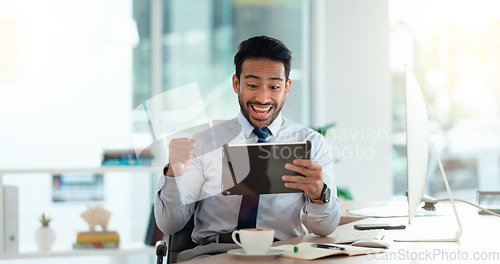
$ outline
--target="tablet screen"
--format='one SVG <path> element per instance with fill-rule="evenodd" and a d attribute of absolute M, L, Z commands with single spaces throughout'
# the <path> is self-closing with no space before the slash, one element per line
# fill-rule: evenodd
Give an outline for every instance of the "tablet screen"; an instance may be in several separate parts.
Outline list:
<path fill-rule="evenodd" d="M 289 188 L 284 187 L 284 181 L 280 178 L 284 175 L 300 175 L 299 173 L 285 169 L 285 163 L 292 163 L 294 159 L 310 159 L 311 142 L 269 143 L 241 144 L 233 145 L 227 144 L 223 145 L 222 194 L 226 195 L 270 194 L 302 192 L 302 190 Z"/>

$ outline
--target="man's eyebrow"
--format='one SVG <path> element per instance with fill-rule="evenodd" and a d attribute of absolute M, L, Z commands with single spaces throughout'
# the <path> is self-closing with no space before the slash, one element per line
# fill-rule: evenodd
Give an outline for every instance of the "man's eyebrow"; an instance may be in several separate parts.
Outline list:
<path fill-rule="evenodd" d="M 261 79 L 261 77 L 255 75 L 249 74 L 244 76 L 245 79 L 250 78 L 257 79 Z M 275 80 L 282 81 L 284 80 L 280 77 L 272 77 L 268 79 L 271 80 Z"/>
<path fill-rule="evenodd" d="M 244 77 L 246 80 L 248 78 L 261 79 L 260 77 L 250 74 L 246 75 Z"/>

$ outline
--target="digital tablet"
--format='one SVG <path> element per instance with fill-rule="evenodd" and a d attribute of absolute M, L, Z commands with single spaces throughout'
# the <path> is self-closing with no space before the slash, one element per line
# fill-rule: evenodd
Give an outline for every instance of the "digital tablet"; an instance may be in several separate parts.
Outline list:
<path fill-rule="evenodd" d="M 223 149 L 222 186 L 222 195 L 274 194 L 281 193 L 291 193 L 302 192 L 302 190 L 284 187 L 283 175 L 301 175 L 299 173 L 285 169 L 285 163 L 292 163 L 294 159 L 310 159 L 311 144 L 310 140 L 305 142 L 269 143 L 241 144 L 224 144 Z"/>

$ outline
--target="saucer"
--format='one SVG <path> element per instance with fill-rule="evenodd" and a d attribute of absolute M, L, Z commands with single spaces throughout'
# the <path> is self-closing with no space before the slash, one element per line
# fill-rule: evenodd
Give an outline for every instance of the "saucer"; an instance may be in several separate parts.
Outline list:
<path fill-rule="evenodd" d="M 227 253 L 234 256 L 238 258 L 244 259 L 259 260 L 267 260 L 275 258 L 282 255 L 282 254 L 286 251 L 280 248 L 272 247 L 268 250 L 268 252 L 267 253 L 259 254 L 247 254 L 244 250 L 243 248 L 233 249 L 229 250 Z"/>

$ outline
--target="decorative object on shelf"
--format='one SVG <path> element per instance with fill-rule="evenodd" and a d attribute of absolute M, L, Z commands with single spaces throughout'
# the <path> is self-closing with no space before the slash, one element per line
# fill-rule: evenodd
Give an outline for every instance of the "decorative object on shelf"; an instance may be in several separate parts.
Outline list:
<path fill-rule="evenodd" d="M 72 247 L 74 249 L 114 249 L 119 248 L 119 242 L 103 242 L 81 243 L 75 242 Z"/>
<path fill-rule="evenodd" d="M 73 245 L 73 249 L 94 249 L 119 248 L 120 236 L 116 231 L 104 231 L 100 232 L 78 232 L 76 241 Z"/>
<path fill-rule="evenodd" d="M 35 233 L 35 238 L 37 246 L 39 250 L 50 250 L 53 245 L 55 241 L 55 234 L 54 230 L 49 227 L 49 224 L 51 220 L 52 219 L 48 217 L 43 213 L 40 218 L 39 221 L 41 222 L 42 226 Z"/>
<path fill-rule="evenodd" d="M 102 206 L 91 206 L 87 205 L 87 210 L 80 215 L 86 221 L 89 226 L 89 231 L 85 232 L 78 232 L 77 235 L 76 241 L 73 245 L 73 249 L 90 249 L 119 248 L 120 237 L 117 231 L 108 231 L 108 223 L 111 213 Z M 95 226 L 101 226 L 102 230 L 97 232 Z"/>
<path fill-rule="evenodd" d="M 120 238 L 119 234 L 115 231 L 102 231 L 100 232 L 80 232 L 77 234 L 77 238 L 76 242 L 79 243 L 90 243 L 119 242 Z"/>
<path fill-rule="evenodd" d="M 96 226 L 100 226 L 102 227 L 102 231 L 107 231 L 107 227 L 109 219 L 111 215 L 111 213 L 103 207 L 101 206 L 93 206 L 87 205 L 87 210 L 81 214 L 81 216 L 87 223 L 89 226 L 89 230 L 92 232 L 96 232 L 95 228 Z"/>

